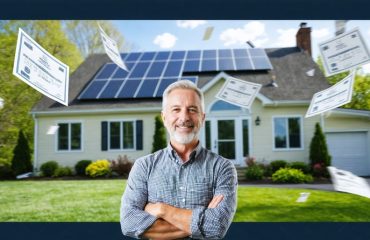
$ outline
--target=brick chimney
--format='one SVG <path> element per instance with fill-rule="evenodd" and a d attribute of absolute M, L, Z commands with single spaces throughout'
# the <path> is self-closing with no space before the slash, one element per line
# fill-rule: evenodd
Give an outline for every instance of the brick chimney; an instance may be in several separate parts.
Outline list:
<path fill-rule="evenodd" d="M 303 22 L 302 22 L 298 31 L 297 30 L 296 39 L 296 43 L 297 47 L 311 56 L 312 56 L 311 49 L 311 28 L 306 26 L 308 25 L 307 24 Z"/>

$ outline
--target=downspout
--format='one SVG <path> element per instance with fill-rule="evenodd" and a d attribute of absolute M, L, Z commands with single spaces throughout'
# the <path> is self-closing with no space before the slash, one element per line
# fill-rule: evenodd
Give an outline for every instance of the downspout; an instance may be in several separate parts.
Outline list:
<path fill-rule="evenodd" d="M 37 171 L 38 161 L 38 120 L 35 113 L 33 113 L 32 116 L 34 120 L 35 124 L 34 122 L 34 155 L 33 168 L 33 172 L 35 175 Z"/>
<path fill-rule="evenodd" d="M 325 133 L 325 118 L 323 113 L 321 113 L 320 116 L 320 123 L 322 130 L 323 133 Z"/>

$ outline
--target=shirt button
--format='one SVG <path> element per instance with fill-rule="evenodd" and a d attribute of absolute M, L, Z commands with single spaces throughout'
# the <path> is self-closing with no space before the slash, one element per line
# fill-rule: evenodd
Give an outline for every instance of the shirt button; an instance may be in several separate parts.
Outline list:
<path fill-rule="evenodd" d="M 180 191 L 181 190 L 185 189 L 183 187 L 179 187 Z"/>
<path fill-rule="evenodd" d="M 183 197 L 182 202 L 185 202 L 185 198 L 184 199 Z"/>

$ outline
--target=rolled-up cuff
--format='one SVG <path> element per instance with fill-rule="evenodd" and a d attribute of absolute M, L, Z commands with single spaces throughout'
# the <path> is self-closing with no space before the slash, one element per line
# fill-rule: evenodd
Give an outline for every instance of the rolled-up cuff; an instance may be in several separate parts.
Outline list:
<path fill-rule="evenodd" d="M 206 209 L 205 207 L 200 207 L 192 210 L 191 229 L 191 237 L 197 239 L 202 239 L 204 234 L 203 233 L 202 227 L 204 218 L 204 213 Z"/>

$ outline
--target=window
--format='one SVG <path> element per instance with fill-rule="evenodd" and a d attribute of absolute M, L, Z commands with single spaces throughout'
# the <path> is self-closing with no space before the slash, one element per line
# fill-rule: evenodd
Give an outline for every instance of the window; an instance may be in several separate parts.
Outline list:
<path fill-rule="evenodd" d="M 58 126 L 59 126 L 58 135 L 58 151 L 74 151 L 81 150 L 81 123 L 59 123 Z"/>
<path fill-rule="evenodd" d="M 301 149 L 302 147 L 301 122 L 301 118 L 299 117 L 276 117 L 273 122 L 274 124 L 274 145 L 275 149 Z"/>
<path fill-rule="evenodd" d="M 109 131 L 108 129 L 109 137 L 108 135 L 109 143 L 109 149 L 112 150 L 135 149 L 134 142 L 135 144 L 135 134 L 134 121 L 116 121 L 114 122 L 109 122 Z"/>

